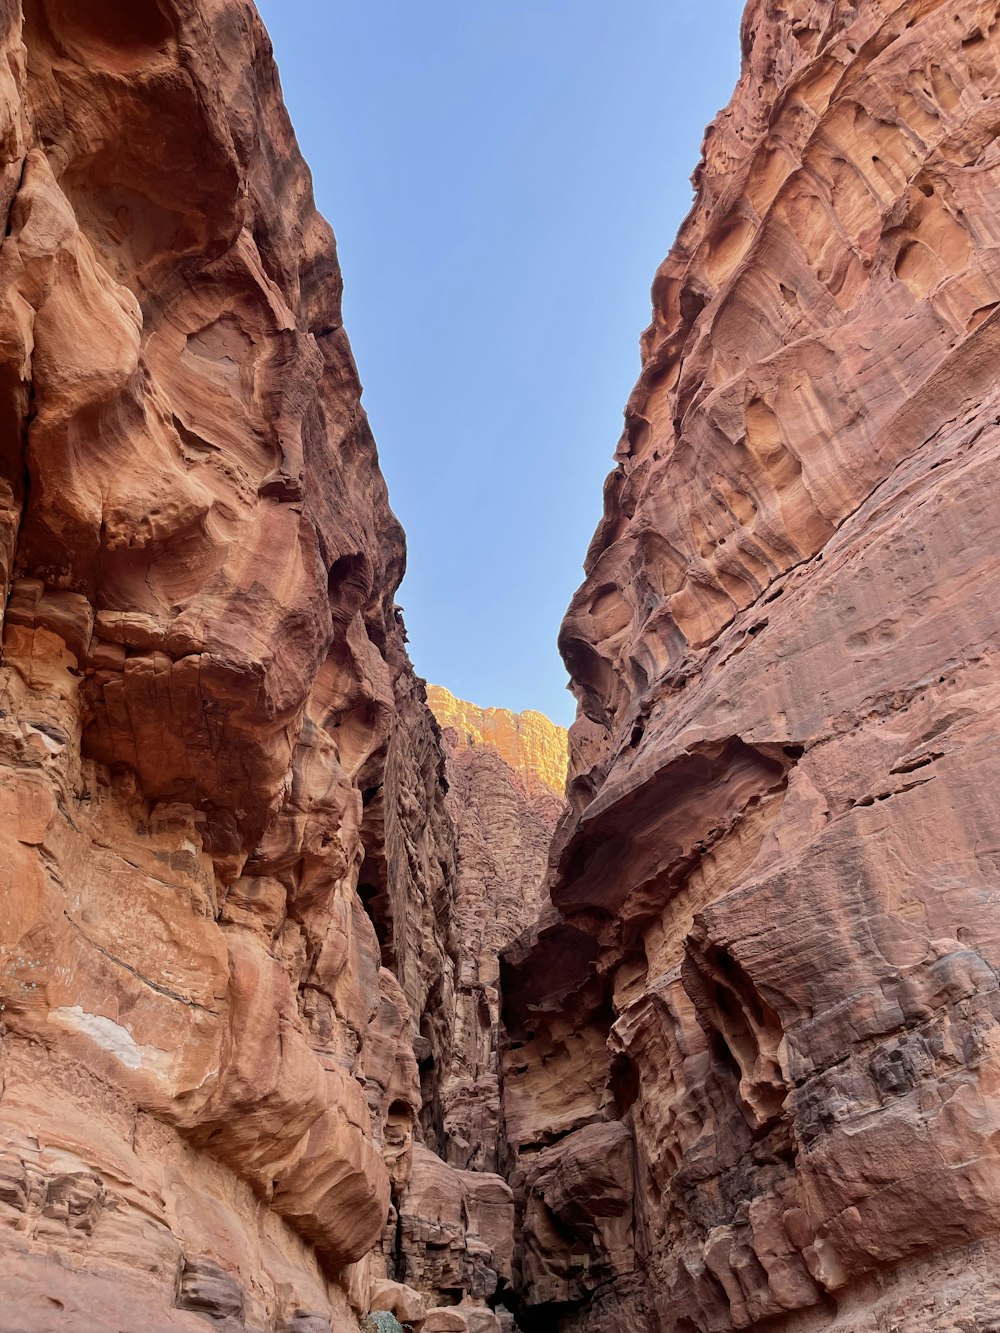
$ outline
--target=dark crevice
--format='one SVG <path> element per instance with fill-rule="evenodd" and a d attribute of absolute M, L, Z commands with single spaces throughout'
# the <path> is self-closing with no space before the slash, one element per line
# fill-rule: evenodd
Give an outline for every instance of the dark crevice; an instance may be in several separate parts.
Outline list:
<path fill-rule="evenodd" d="M 612 1058 L 609 1079 L 617 1119 L 623 1119 L 637 1100 L 640 1088 L 640 1073 L 638 1065 L 627 1054 L 619 1053 Z"/>

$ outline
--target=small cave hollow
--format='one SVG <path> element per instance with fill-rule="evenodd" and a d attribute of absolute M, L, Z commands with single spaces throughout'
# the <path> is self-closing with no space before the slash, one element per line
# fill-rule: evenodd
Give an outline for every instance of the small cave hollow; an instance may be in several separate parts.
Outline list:
<path fill-rule="evenodd" d="M 616 1118 L 623 1119 L 638 1099 L 640 1087 L 640 1076 L 639 1067 L 633 1059 L 622 1051 L 614 1055 L 610 1064 L 609 1083 L 614 1102 Z"/>
<path fill-rule="evenodd" d="M 380 950 L 381 965 L 391 971 L 395 968 L 395 954 L 391 916 L 387 896 L 379 886 L 369 883 L 359 883 L 357 889 L 358 896 L 366 913 L 374 927 Z"/>

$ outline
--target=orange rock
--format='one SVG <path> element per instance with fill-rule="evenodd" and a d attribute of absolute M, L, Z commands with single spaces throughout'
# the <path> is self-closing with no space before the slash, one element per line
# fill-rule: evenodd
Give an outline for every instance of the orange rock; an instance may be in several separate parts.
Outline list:
<path fill-rule="evenodd" d="M 993 150 L 1000 48 L 996 9 L 967 0 L 921 6 L 896 0 L 772 5 L 750 0 L 743 23 L 743 74 L 732 101 L 707 133 L 694 207 L 653 285 L 654 310 L 603 513 L 560 638 L 582 712 L 570 735 L 569 810 L 554 841 L 550 912 L 504 956 L 506 1123 L 526 1224 L 515 1264 L 538 1322 L 564 1331 L 790 1329 L 988 1327 L 1000 1317 L 997 1097 L 1000 939 L 991 905 L 1000 831 L 990 795 L 997 759 L 996 475 L 1000 451 L 995 364 L 1000 286 L 993 241 L 998 185 Z M 632 1240 L 598 1248 L 599 1222 L 622 1203 L 611 1187 L 579 1168 L 594 1227 L 582 1238 L 547 1194 L 550 1153 L 574 1163 L 579 1136 L 620 1124 L 636 1154 Z"/>
<path fill-rule="evenodd" d="M 487 746 L 497 752 L 509 768 L 517 774 L 532 793 L 541 784 L 561 798 L 564 792 L 568 760 L 566 731 L 537 711 L 530 710 L 517 714 L 498 708 L 481 708 L 454 697 L 445 687 L 430 685 L 427 689 L 427 700 L 440 726 L 455 731 L 454 745 L 457 750 Z"/>
<path fill-rule="evenodd" d="M 424 1091 L 432 1120 L 452 1047 L 454 832 L 446 812 L 435 726 L 406 656 L 395 597 L 405 544 L 387 498 L 340 312 L 340 278 L 333 235 L 315 210 L 259 18 L 228 0 L 114 0 L 88 9 L 60 0 L 0 1 L 0 107 L 6 148 L 0 184 L 0 573 L 3 651 L 0 661 L 0 1209 L 5 1321 L 20 1327 L 116 1327 L 114 1291 L 149 1328 L 240 1327 L 302 1333 L 355 1327 L 371 1278 L 355 1271 L 378 1246 L 395 1192 L 405 1190 L 422 1099 L 414 1039 L 435 1062 Z"/>
<path fill-rule="evenodd" d="M 412 1171 L 399 1203 L 398 1259 L 404 1267 L 407 1283 L 430 1298 L 439 1292 L 459 1293 L 476 1301 L 487 1301 L 510 1282 L 514 1227 L 514 1203 L 511 1189 L 499 1176 L 485 1172 L 457 1170 L 421 1145 L 413 1148 Z"/>
<path fill-rule="evenodd" d="M 437 1307 L 428 1311 L 423 1327 L 423 1333 L 470 1333 L 469 1325 L 465 1311 L 457 1307 Z"/>

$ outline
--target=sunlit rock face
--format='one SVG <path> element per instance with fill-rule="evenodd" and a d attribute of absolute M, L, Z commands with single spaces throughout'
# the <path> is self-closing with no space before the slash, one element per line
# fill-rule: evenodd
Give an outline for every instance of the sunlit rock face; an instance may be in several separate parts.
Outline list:
<path fill-rule="evenodd" d="M 410 1293 L 428 1310 L 426 1329 L 495 1333 L 500 1326 L 488 1306 L 497 1307 L 507 1329 L 514 1327 L 504 1304 L 511 1299 L 515 1210 L 512 1189 L 496 1172 L 500 1134 L 498 1068 L 499 1008 L 499 952 L 538 916 L 550 841 L 564 804 L 561 793 L 566 767 L 566 733 L 540 714 L 476 708 L 431 685 L 426 694 L 440 728 L 448 792 L 444 806 L 456 829 L 458 860 L 455 901 L 455 985 L 453 995 L 441 998 L 450 1018 L 450 1050 L 443 1061 L 421 1037 L 415 1043 L 425 1100 L 421 1115 L 424 1143 L 412 1143 L 389 1125 L 388 1140 L 402 1142 L 408 1165 L 393 1193 L 393 1209 L 381 1250 L 390 1294 Z"/>
<path fill-rule="evenodd" d="M 427 685 L 427 701 L 442 729 L 455 734 L 446 736 L 450 756 L 463 756 L 468 752 L 478 755 L 496 753 L 512 772 L 520 788 L 533 797 L 551 794 L 562 802 L 567 778 L 568 759 L 566 730 L 538 711 L 529 710 L 519 713 L 496 707 L 483 708 L 457 698 L 443 686 Z"/>
<path fill-rule="evenodd" d="M 754 3 L 743 20 L 743 74 L 732 101 L 708 132 L 695 205 L 653 286 L 654 314 L 599 528 L 560 640 L 582 708 L 571 734 L 570 809 L 552 848 L 552 911 L 506 954 L 502 974 L 508 1042 L 503 1077 L 512 1176 L 524 1224 L 514 1268 L 538 1328 L 718 1333 L 733 1328 L 840 1331 L 986 1329 L 1000 1321 L 1000 1037 L 997 777 L 998 509 L 1000 292 L 1000 27 L 996 5 L 963 0 Z"/>
<path fill-rule="evenodd" d="M 0 1228 L 4 1329 L 119 1329 L 124 1308 L 133 1327 L 282 1329 L 352 1329 L 367 1299 L 392 1194 L 404 1188 L 422 1099 L 414 1036 L 434 1069 L 446 1069 L 452 1046 L 454 846 L 437 731 L 407 661 L 393 595 L 404 566 L 404 541 L 388 505 L 340 312 L 340 278 L 332 234 L 313 208 L 310 184 L 282 106 L 269 44 L 253 7 L 238 0 L 1 0 L 0 327 L 0 575 L 5 595 L 0 690 Z M 432 1072 L 423 1091 L 434 1116 L 442 1080 Z"/>
<path fill-rule="evenodd" d="M 518 714 L 499 708 L 482 709 L 458 699 L 440 686 L 427 686 L 427 699 L 441 728 L 449 790 L 446 805 L 457 829 L 459 860 L 456 900 L 456 931 L 459 947 L 453 1053 L 444 1084 L 440 1146 L 445 1157 L 457 1167 L 494 1172 L 498 1166 L 498 1111 L 499 953 L 537 919 L 543 899 L 549 845 L 564 806 L 567 754 L 567 732 L 536 711 Z"/>

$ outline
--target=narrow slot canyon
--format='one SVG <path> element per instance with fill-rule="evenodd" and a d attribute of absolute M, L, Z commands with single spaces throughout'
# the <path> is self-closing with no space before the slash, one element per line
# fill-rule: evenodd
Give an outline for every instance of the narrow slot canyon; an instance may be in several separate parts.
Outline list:
<path fill-rule="evenodd" d="M 343 321 L 341 265 L 285 108 L 269 36 L 250 0 L 0 0 L 0 1223 L 0 1333 L 986 1333 L 1000 1328 L 1000 677 L 1000 550 L 994 502 L 1000 494 L 1000 2 L 979 0 L 748 0 L 737 88 L 706 132 L 691 211 L 653 280 L 651 320 L 582 580 L 557 634 L 578 709 L 573 726 L 462 699 L 416 674 L 396 596 L 407 563 Z"/>

